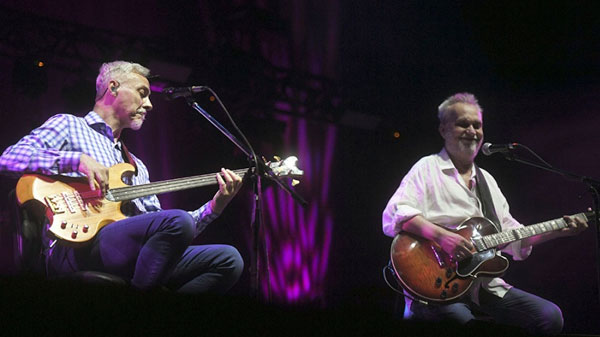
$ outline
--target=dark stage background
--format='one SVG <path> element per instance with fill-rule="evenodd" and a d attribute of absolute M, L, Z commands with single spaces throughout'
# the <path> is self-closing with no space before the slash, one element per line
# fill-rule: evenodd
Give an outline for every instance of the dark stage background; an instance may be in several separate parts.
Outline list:
<path fill-rule="evenodd" d="M 265 298 L 270 287 L 270 302 L 292 308 L 306 306 L 328 311 L 346 307 L 369 309 L 386 318 L 392 318 L 396 297 L 381 278 L 381 268 L 387 263 L 391 239 L 381 233 L 381 212 L 405 173 L 418 158 L 440 150 L 442 143 L 437 131 L 436 107 L 449 95 L 463 90 L 475 93 L 484 109 L 485 140 L 495 143 L 519 142 L 528 146 L 556 167 L 600 179 L 600 154 L 598 137 L 600 92 L 600 16 L 593 1 L 504 3 L 496 2 L 339 1 L 180 1 L 172 4 L 156 0 L 139 2 L 23 1 L 4 0 L 0 6 L 0 114 L 1 120 L 0 147 L 4 149 L 54 114 L 62 112 L 85 115 L 93 106 L 95 76 L 101 63 L 119 58 L 143 63 L 160 76 L 153 84 L 155 91 L 170 85 L 210 85 L 220 96 L 259 153 L 269 156 L 299 155 L 298 166 L 307 172 L 297 189 L 310 203 L 303 209 L 272 188 L 267 188 L 263 239 L 269 251 L 270 270 L 262 269 L 261 295 Z M 152 96 L 154 107 L 141 132 L 123 135 L 131 150 L 145 161 L 154 180 L 214 172 L 221 167 L 240 168 L 247 164 L 243 155 L 209 124 L 182 101 L 166 102 L 157 91 Z M 577 237 L 556 240 L 536 248 L 529 260 L 513 263 L 505 277 L 511 284 L 554 301 L 563 309 L 566 333 L 600 334 L 595 227 Z M 584 184 L 496 157 L 479 157 L 477 162 L 495 176 L 510 203 L 513 215 L 526 225 L 586 210 L 593 203 Z M 197 242 L 221 242 L 236 245 L 250 266 L 251 189 L 247 187 Z M 213 196 L 212 187 L 162 196 L 163 206 L 193 209 Z M 2 265 L 7 274 L 15 274 L 7 213 L 2 211 Z M 198 95 L 199 104 L 230 128 L 220 107 L 205 93 Z M 250 278 L 247 271 L 232 293 L 243 298 L 249 293 Z M 3 182 L 2 194 L 12 188 L 12 182 Z"/>

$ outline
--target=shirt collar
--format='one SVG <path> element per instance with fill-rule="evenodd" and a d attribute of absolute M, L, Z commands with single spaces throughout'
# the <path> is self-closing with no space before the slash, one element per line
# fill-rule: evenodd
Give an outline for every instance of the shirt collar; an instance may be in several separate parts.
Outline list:
<path fill-rule="evenodd" d="M 453 170 L 457 171 L 445 148 L 442 148 L 438 155 L 438 159 L 440 170 L 444 171 L 449 170 Z M 471 179 L 474 179 L 476 175 L 476 171 L 474 165 L 475 164 L 472 164 L 471 177 Z"/>
<path fill-rule="evenodd" d="M 112 141 L 115 142 L 114 136 L 112 130 L 100 116 L 94 111 L 90 111 L 84 118 L 84 119 L 89 126 L 97 132 L 107 137 Z"/>

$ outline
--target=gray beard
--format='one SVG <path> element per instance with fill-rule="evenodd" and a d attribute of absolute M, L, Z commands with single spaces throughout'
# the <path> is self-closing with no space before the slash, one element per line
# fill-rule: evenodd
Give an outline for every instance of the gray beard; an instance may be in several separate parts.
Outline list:
<path fill-rule="evenodd" d="M 469 156 L 473 156 L 476 154 L 478 145 L 480 143 L 476 142 L 470 142 L 469 145 L 465 145 L 463 142 L 459 142 L 458 146 L 460 151 L 464 153 L 471 155 Z"/>

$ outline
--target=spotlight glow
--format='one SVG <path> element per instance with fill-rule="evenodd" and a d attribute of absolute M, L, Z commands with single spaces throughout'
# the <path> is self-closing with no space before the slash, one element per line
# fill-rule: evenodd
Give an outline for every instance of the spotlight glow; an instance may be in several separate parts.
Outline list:
<path fill-rule="evenodd" d="M 271 267 L 263 279 L 262 289 L 266 292 L 269 288 L 274 301 L 292 303 L 303 303 L 323 300 L 324 296 L 333 223 L 332 213 L 328 205 L 330 178 L 337 128 L 331 125 L 314 124 L 308 125 L 307 120 L 286 116 L 278 117 L 287 124 L 284 140 L 286 146 L 297 144 L 299 165 L 304 172 L 301 184 L 304 197 L 310 202 L 307 207 L 300 206 L 285 192 L 280 189 L 268 188 L 264 194 L 266 210 L 265 215 L 264 239 L 269 251 L 268 258 Z"/>

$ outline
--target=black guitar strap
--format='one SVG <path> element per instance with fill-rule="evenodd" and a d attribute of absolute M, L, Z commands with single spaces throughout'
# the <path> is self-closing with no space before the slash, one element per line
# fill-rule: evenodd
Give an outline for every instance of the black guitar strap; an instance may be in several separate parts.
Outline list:
<path fill-rule="evenodd" d="M 475 164 L 476 176 L 476 188 L 478 196 L 482 204 L 483 216 L 492 221 L 495 226 L 497 231 L 500 232 L 501 230 L 501 226 L 494 207 L 490 191 L 482 172 L 479 167 Z"/>
<path fill-rule="evenodd" d="M 138 171 L 137 165 L 135 161 L 128 150 L 123 141 L 120 142 L 121 147 L 120 147 L 122 155 L 123 158 L 125 162 L 131 164 L 134 168 L 135 169 L 134 174 L 137 175 Z"/>

